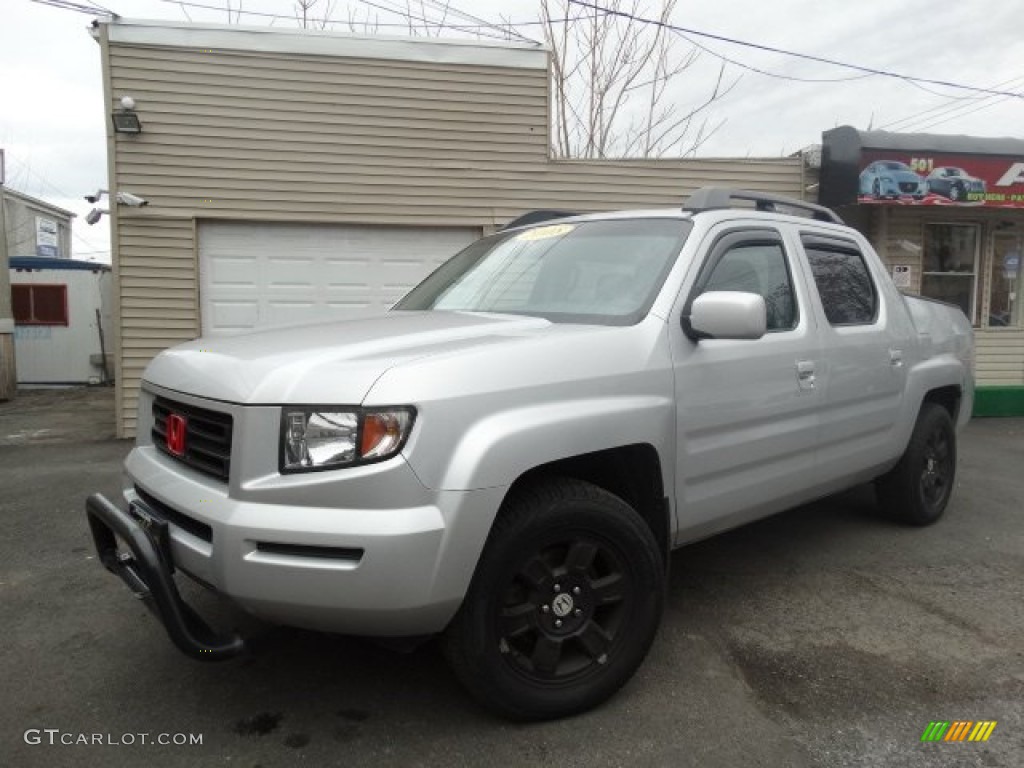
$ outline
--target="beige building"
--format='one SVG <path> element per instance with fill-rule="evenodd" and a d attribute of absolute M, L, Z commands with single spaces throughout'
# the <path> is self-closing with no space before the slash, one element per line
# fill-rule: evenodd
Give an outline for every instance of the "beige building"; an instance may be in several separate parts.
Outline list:
<path fill-rule="evenodd" d="M 554 162 L 549 158 L 550 95 L 547 51 L 540 47 L 433 39 L 366 38 L 300 31 L 117 21 L 96 25 L 108 109 L 123 127 L 137 117 L 141 132 L 123 133 L 108 125 L 109 188 L 145 199 L 145 207 L 112 204 L 111 219 L 118 339 L 116 363 L 118 434 L 132 436 L 140 377 L 146 364 L 160 350 L 197 336 L 386 308 L 441 261 L 462 246 L 528 210 L 550 208 L 589 211 L 627 207 L 677 206 L 695 188 L 711 184 L 743 187 L 801 197 L 806 183 L 801 158 Z"/>

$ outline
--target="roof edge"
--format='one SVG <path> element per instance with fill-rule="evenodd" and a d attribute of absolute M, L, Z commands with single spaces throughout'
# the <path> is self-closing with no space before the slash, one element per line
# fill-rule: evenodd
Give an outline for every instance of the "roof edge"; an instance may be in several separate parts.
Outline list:
<path fill-rule="evenodd" d="M 4 197 L 9 197 L 16 198 L 27 204 L 43 209 L 56 215 L 63 216 L 72 219 L 78 215 L 73 212 L 60 207 L 7 186 L 2 186 Z"/>
<path fill-rule="evenodd" d="M 111 265 L 100 262 L 93 262 L 70 258 L 41 257 L 37 256 L 14 256 L 9 258 L 9 270 L 47 270 L 72 271 L 111 272 Z"/>
<path fill-rule="evenodd" d="M 498 41 L 477 41 L 447 38 L 428 38 L 343 34 L 324 31 L 231 25 L 119 19 L 95 22 L 93 33 L 95 38 L 100 27 L 107 27 L 109 43 L 116 44 L 227 50 L 263 53 L 277 53 L 402 60 L 444 64 L 460 64 L 546 70 L 548 63 L 548 49 L 545 45 Z"/>
<path fill-rule="evenodd" d="M 854 141 L 863 149 L 908 151 L 931 151 L 958 154 L 1013 156 L 1024 156 L 1024 139 L 1009 137 L 977 137 L 973 136 L 919 133 L 901 133 L 885 131 L 863 131 L 847 125 L 823 131 L 823 139 L 826 141 L 833 136 L 841 140 Z"/>

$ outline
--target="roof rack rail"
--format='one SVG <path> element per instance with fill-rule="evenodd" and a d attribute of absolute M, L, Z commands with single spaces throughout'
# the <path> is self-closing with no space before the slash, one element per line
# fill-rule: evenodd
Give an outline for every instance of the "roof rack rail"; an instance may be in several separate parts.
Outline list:
<path fill-rule="evenodd" d="M 768 193 L 719 187 L 703 187 L 694 192 L 683 207 L 683 211 L 694 212 L 733 208 L 732 200 L 753 201 L 755 209 L 759 211 L 776 212 L 778 206 L 796 209 L 808 212 L 813 219 L 839 224 L 844 224 L 843 220 L 832 210 L 823 206 L 789 197 Z"/>
<path fill-rule="evenodd" d="M 535 210 L 526 213 L 514 219 L 504 226 L 501 230 L 506 230 L 522 226 L 539 223 L 550 220 L 579 215 L 577 212 L 554 210 Z"/>

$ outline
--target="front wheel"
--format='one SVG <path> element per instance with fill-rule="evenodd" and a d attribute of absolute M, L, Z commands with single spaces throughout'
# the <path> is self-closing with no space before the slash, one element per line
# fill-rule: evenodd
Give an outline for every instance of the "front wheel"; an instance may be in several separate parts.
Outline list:
<path fill-rule="evenodd" d="M 466 599 L 444 638 L 445 652 L 459 680 L 486 707 L 509 718 L 534 720 L 560 717 L 586 710 L 606 700 L 630 678 L 648 652 L 661 618 L 666 571 L 656 540 L 640 516 L 621 499 L 591 484 L 563 478 L 513 492 L 494 525 Z"/>
<path fill-rule="evenodd" d="M 876 482 L 876 492 L 881 506 L 896 518 L 913 525 L 924 526 L 936 522 L 944 512 L 953 490 L 956 467 L 956 434 L 951 416 L 945 408 L 933 403 L 925 403 L 920 412 L 908 447 L 896 467 Z"/>

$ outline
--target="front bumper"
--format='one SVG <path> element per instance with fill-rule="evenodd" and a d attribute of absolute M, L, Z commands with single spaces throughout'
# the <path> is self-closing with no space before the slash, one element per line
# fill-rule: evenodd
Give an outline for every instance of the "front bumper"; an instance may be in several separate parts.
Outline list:
<path fill-rule="evenodd" d="M 124 512 L 100 494 L 94 494 L 86 500 L 86 510 L 91 533 L 99 558 L 105 567 L 123 580 L 136 596 L 144 602 L 160 620 L 174 644 L 188 656 L 205 661 L 216 661 L 231 658 L 244 650 L 244 641 L 237 635 L 219 635 L 206 624 L 181 598 L 173 579 L 173 566 L 170 559 L 168 524 L 150 514 L 140 505 L 133 505 L 131 514 Z M 119 552 L 118 538 L 126 543 L 131 553 Z"/>
<path fill-rule="evenodd" d="M 97 545 L 105 564 L 141 595 L 140 581 L 150 593 L 163 595 L 155 612 L 168 629 L 184 637 L 193 624 L 166 574 L 178 569 L 254 616 L 272 623 L 347 634 L 382 637 L 422 636 L 442 631 L 461 604 L 494 516 L 507 489 L 491 488 L 468 491 L 430 491 L 422 486 L 402 458 L 341 472 L 293 476 L 268 475 L 239 485 L 235 491 L 180 465 L 149 446 L 134 448 L 125 464 L 130 483 L 124 492 L 124 512 L 105 501 L 89 500 L 90 520 L 94 516 L 132 548 L 132 565 L 121 568 L 108 533 L 101 532 Z M 132 513 L 140 508 L 162 523 L 159 539 L 148 537 Z M 172 635 L 177 645 L 196 658 L 211 658 L 206 647 L 199 656 L 191 639 L 181 642 Z M 200 627 L 197 637 L 213 646 Z"/>

